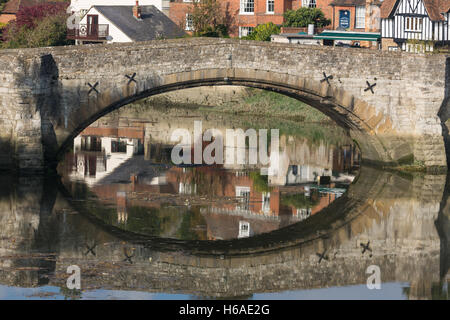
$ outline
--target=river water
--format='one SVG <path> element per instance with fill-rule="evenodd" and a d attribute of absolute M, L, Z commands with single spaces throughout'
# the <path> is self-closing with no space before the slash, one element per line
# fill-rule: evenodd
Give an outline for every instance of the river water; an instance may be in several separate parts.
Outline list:
<path fill-rule="evenodd" d="M 166 112 L 128 112 L 124 109 L 104 117 L 87 128 L 78 136 L 60 164 L 57 176 L 12 177 L 5 175 L 0 176 L 0 299 L 169 299 L 228 298 L 259 299 L 448 299 L 450 214 L 446 175 L 398 173 L 362 166 L 359 149 L 342 128 L 330 124 L 300 123 L 270 118 L 257 118 L 181 110 Z M 271 174 L 263 164 L 173 164 L 171 153 L 176 143 L 171 140 L 172 131 L 180 128 L 194 134 L 196 120 L 201 122 L 203 130 L 214 128 L 224 133 L 228 129 L 279 129 L 279 171 Z M 80 267 L 81 289 L 68 289 L 69 266 Z M 375 267 L 381 286 L 373 288 L 372 273 Z M 246 157 L 254 151 L 248 141 L 243 148 Z"/>

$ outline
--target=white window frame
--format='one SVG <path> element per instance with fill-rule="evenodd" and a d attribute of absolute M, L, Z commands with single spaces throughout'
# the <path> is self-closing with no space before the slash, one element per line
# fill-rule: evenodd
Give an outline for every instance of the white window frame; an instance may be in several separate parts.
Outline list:
<path fill-rule="evenodd" d="M 266 214 L 271 213 L 270 202 L 271 198 L 270 197 L 270 192 L 263 192 L 262 195 L 262 212 Z"/>
<path fill-rule="evenodd" d="M 355 29 L 365 29 L 365 16 L 366 10 L 365 6 L 356 6 L 355 11 Z"/>
<path fill-rule="evenodd" d="M 266 13 L 269 14 L 274 14 L 275 12 L 275 0 L 266 0 Z M 270 9 L 271 7 L 271 11 Z"/>
<path fill-rule="evenodd" d="M 241 210 L 248 211 L 250 207 L 250 201 L 251 191 L 250 187 L 240 186 L 236 186 L 235 189 L 235 193 L 236 197 L 240 198 L 240 202 L 238 206 L 236 208 L 237 210 Z"/>
<path fill-rule="evenodd" d="M 255 0 L 240 0 L 240 15 L 254 15 L 255 7 Z"/>
<path fill-rule="evenodd" d="M 249 35 L 253 32 L 254 28 L 255 27 L 239 27 L 239 38 L 241 38 Z M 243 31 L 246 30 L 245 32 Z"/>
<path fill-rule="evenodd" d="M 186 13 L 185 22 L 185 30 L 188 31 L 193 31 L 194 29 L 193 23 L 192 14 L 188 13 Z"/>
<path fill-rule="evenodd" d="M 316 0 L 302 0 L 302 7 L 311 8 L 316 8 L 317 6 Z"/>
<path fill-rule="evenodd" d="M 250 223 L 246 221 L 239 221 L 239 233 L 238 238 L 246 238 L 250 237 Z"/>
<path fill-rule="evenodd" d="M 405 32 L 422 32 L 423 28 L 423 18 L 421 17 L 405 17 Z"/>

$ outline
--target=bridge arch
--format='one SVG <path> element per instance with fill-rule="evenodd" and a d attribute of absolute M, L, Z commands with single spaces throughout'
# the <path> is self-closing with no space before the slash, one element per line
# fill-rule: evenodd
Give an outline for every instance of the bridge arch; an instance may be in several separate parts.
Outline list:
<path fill-rule="evenodd" d="M 121 89 L 123 94 L 116 98 L 98 93 L 96 99 L 88 101 L 87 112 L 75 114 L 76 119 L 71 121 L 72 126 L 68 126 L 61 138 L 63 139 L 57 152 L 56 160 L 61 158 L 67 148 L 69 148 L 73 140 L 78 134 L 95 121 L 107 114 L 122 107 L 144 98 L 163 93 L 190 88 L 206 86 L 228 85 L 249 87 L 272 91 L 297 99 L 324 113 L 349 132 L 358 143 L 362 150 L 364 158 L 379 163 L 393 161 L 386 152 L 382 142 L 373 132 L 373 128 L 362 119 L 354 109 L 355 104 L 365 104 L 344 92 L 333 92 L 330 86 L 319 81 L 309 80 L 295 76 L 287 77 L 280 73 L 259 72 L 248 69 L 233 70 L 234 74 L 230 77 L 228 69 L 210 69 L 199 72 L 181 72 L 167 75 L 162 78 L 158 78 L 159 85 L 155 85 L 155 79 L 149 78 L 141 89 L 133 80 Z M 110 96 L 110 91 L 105 94 Z"/>

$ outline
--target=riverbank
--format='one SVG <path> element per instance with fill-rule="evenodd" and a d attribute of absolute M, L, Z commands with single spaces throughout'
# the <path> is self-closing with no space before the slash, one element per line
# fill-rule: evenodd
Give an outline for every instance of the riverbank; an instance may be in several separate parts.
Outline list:
<path fill-rule="evenodd" d="M 247 115 L 285 119 L 300 122 L 308 122 L 333 123 L 331 119 L 319 111 L 300 101 L 277 93 L 258 89 L 232 86 L 217 87 L 204 87 L 181 90 L 151 97 L 140 101 L 134 104 L 143 106 L 145 105 L 157 108 L 181 108 L 185 107 L 191 109 L 195 108 L 200 111 L 204 111 L 238 115 Z"/>

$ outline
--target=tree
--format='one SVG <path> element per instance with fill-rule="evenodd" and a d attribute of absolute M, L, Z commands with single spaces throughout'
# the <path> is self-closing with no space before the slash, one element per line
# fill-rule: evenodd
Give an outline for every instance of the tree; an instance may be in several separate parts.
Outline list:
<path fill-rule="evenodd" d="M 5 29 L 3 37 L 5 41 L 2 47 L 9 48 L 29 47 L 56 46 L 69 44 L 72 42 L 67 40 L 67 27 L 66 22 L 67 18 L 66 9 L 67 3 L 47 3 L 25 8 L 19 10 L 16 20 L 9 23 Z"/>
<path fill-rule="evenodd" d="M 280 33 L 280 28 L 276 25 L 271 22 L 268 23 L 259 25 L 254 29 L 252 33 L 244 38 L 245 39 L 249 40 L 264 41 L 270 41 L 271 39 L 271 35 Z"/>
<path fill-rule="evenodd" d="M 2 11 L 4 6 L 8 0 L 0 0 L 0 14 Z"/>
<path fill-rule="evenodd" d="M 330 19 L 326 19 L 323 13 L 320 9 L 316 8 L 309 8 L 303 7 L 297 10 L 287 10 L 284 14 L 284 18 L 285 22 L 282 26 L 289 27 L 306 27 L 310 24 L 314 24 L 317 27 L 324 27 L 332 23 Z"/>
<path fill-rule="evenodd" d="M 63 2 L 52 3 L 46 3 L 38 4 L 34 6 L 26 7 L 22 7 L 17 13 L 15 22 L 19 27 L 26 26 L 29 28 L 35 27 L 37 23 L 41 20 L 46 17 L 58 15 L 65 15 L 68 4 L 69 3 Z"/>
<path fill-rule="evenodd" d="M 199 1 L 194 1 L 190 11 L 191 16 L 193 25 L 194 33 L 197 36 L 223 37 L 228 35 L 228 29 L 227 16 L 224 9 L 221 4 L 219 0 L 197 0 Z"/>

